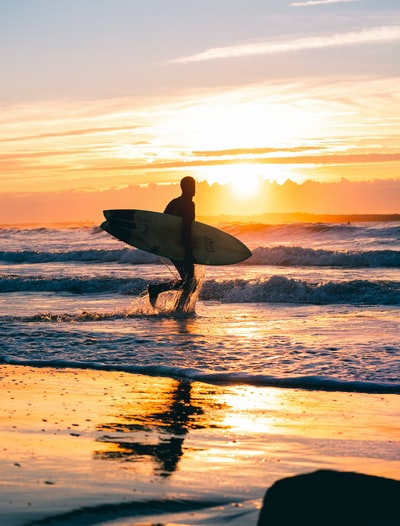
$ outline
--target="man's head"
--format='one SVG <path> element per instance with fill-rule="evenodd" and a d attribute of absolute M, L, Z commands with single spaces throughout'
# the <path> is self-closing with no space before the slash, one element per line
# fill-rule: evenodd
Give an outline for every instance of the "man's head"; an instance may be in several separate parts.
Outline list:
<path fill-rule="evenodd" d="M 180 185 L 182 190 L 182 194 L 189 197 L 193 197 L 195 194 L 195 189 L 196 183 L 194 178 L 190 176 L 185 176 L 187 177 L 182 178 L 180 182 Z"/>

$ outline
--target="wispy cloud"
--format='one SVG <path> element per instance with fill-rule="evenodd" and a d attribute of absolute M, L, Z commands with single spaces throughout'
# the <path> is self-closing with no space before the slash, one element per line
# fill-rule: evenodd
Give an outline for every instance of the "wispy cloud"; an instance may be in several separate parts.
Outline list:
<path fill-rule="evenodd" d="M 108 133 L 113 132 L 119 132 L 128 130 L 133 130 L 135 126 L 130 126 L 106 127 L 93 128 L 81 129 L 59 132 L 47 133 L 34 135 L 3 138 L 0 138 L 0 142 L 14 142 L 30 140 L 37 140 L 53 138 L 60 137 L 66 137 L 84 135 L 91 135 Z"/>
<path fill-rule="evenodd" d="M 320 36 L 314 36 L 278 42 L 271 41 L 215 48 L 212 48 L 200 53 L 194 55 L 173 60 L 172 62 L 179 63 L 188 63 L 199 62 L 217 59 L 235 58 L 244 56 L 267 55 L 301 51 L 305 50 L 354 45 L 376 44 L 400 40 L 400 26 L 380 26 L 347 33 L 335 33 L 330 35 Z"/>
<path fill-rule="evenodd" d="M 350 3 L 357 2 L 360 0 L 309 0 L 305 1 L 299 2 L 294 2 L 290 4 L 290 7 L 305 7 L 319 5 L 333 4 L 342 3 Z"/>
<path fill-rule="evenodd" d="M 240 148 L 221 150 L 197 151 L 193 151 L 192 154 L 193 156 L 202 157 L 210 157 L 241 156 L 252 155 L 253 157 L 257 155 L 264 155 L 280 153 L 284 152 L 291 153 L 295 153 L 307 151 L 312 150 L 319 150 L 324 148 L 324 146 L 298 146 L 287 148 L 283 147 L 275 148 L 268 147 L 258 148 Z"/>

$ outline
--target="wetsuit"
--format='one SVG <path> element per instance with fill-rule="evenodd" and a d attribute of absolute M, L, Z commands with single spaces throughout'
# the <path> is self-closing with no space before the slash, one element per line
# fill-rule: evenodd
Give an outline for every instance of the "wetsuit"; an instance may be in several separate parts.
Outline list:
<path fill-rule="evenodd" d="M 191 198 L 181 195 L 181 196 L 172 200 L 167 206 L 164 211 L 164 213 L 174 215 L 182 218 L 182 239 L 185 252 L 185 258 L 184 262 L 172 260 L 173 263 L 177 269 L 184 285 L 187 280 L 192 280 L 194 276 L 194 259 L 192 254 L 191 237 L 191 225 L 195 218 L 195 205 Z"/>

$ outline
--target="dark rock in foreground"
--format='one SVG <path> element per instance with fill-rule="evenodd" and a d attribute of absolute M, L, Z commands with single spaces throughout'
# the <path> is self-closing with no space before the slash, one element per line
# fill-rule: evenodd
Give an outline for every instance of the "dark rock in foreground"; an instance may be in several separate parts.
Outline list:
<path fill-rule="evenodd" d="M 350 472 L 341 472 L 325 470 L 321 470 L 312 473 L 286 478 L 278 481 L 271 486 L 266 493 L 257 526 L 318 526 L 336 525 L 341 526 L 400 526 L 400 481 L 379 477 Z"/>

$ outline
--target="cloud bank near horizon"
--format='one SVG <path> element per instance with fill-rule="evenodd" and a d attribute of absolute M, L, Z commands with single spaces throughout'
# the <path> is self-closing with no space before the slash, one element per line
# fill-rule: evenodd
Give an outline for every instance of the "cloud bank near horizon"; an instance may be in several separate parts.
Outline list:
<path fill-rule="evenodd" d="M 198 183 L 195 200 L 198 217 L 224 216 L 248 216 L 272 213 L 277 214 L 299 213 L 304 214 L 400 214 L 400 179 L 354 182 L 344 179 L 338 182 L 322 183 L 310 180 L 300 184 L 289 180 L 282 184 L 265 180 L 256 196 L 247 200 L 240 196 L 232 194 L 228 185 L 203 182 Z M 73 190 L 58 192 L 18 193 L 0 194 L 0 225 L 21 224 L 47 224 L 61 222 L 99 224 L 103 219 L 102 210 L 116 208 L 135 208 L 162 211 L 169 200 L 179 194 L 179 184 L 164 185 L 152 183 L 147 186 L 131 185 L 126 187 L 93 192 Z"/>

